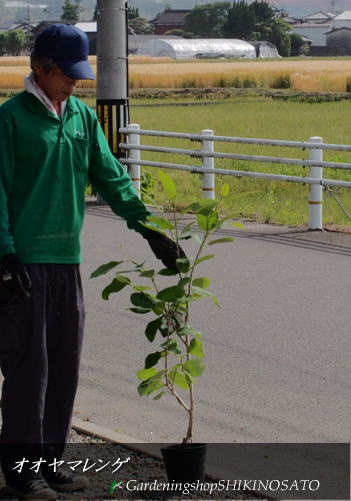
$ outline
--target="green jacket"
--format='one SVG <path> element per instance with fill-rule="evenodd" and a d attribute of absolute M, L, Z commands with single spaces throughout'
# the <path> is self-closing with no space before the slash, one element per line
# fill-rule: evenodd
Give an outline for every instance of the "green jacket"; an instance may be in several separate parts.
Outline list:
<path fill-rule="evenodd" d="M 95 113 L 78 98 L 69 97 L 63 120 L 56 117 L 33 95 L 25 91 L 0 106 L 0 257 L 15 251 L 24 263 L 81 263 L 80 235 L 84 217 L 85 193 L 88 177 L 96 190 L 110 206 L 115 213 L 126 220 L 128 227 L 142 233 L 146 230 L 139 222 L 145 220 L 150 213 L 138 198 L 130 178 L 123 167 L 112 154 Z"/>

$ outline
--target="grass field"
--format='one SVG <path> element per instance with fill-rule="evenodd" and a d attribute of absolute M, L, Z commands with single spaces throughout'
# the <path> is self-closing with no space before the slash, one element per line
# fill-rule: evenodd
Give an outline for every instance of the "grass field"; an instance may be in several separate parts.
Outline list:
<path fill-rule="evenodd" d="M 341 144 L 350 144 L 350 133 L 347 125 L 350 120 L 351 102 L 325 103 L 310 103 L 280 102 L 269 100 L 252 100 L 240 99 L 235 102 L 225 102 L 206 106 L 146 107 L 132 107 L 132 121 L 141 124 L 144 129 L 150 129 L 198 133 L 204 129 L 213 129 L 216 135 L 308 141 L 310 136 L 322 136 L 325 142 Z M 308 222 L 308 186 L 273 181 L 233 178 L 228 176 L 224 179 L 232 186 L 229 206 L 237 216 L 267 222 L 276 222 L 295 225 L 304 224 Z M 302 167 L 217 159 L 215 167 L 304 176 L 308 175 L 308 170 Z M 217 143 L 216 151 L 298 158 L 308 158 L 308 152 L 288 148 Z M 181 193 L 183 205 L 194 198 L 194 193 L 201 194 L 201 180 L 199 176 L 175 171 L 172 175 L 178 184 Z M 325 208 L 325 221 L 333 224 L 346 225 L 350 223 L 332 198 L 327 197 Z M 199 148 L 198 144 L 173 139 L 143 138 L 143 144 L 155 144 L 192 149 Z M 143 152 L 143 158 L 162 161 L 182 163 L 186 158 L 179 155 L 169 155 Z M 351 180 L 351 172 L 333 169 L 327 169 L 324 178 Z M 351 162 L 351 153 L 327 152 L 324 159 L 330 161 Z M 351 190 L 343 189 L 336 193 L 351 213 Z M 167 204 L 166 198 L 156 191 L 158 201 Z M 217 183 L 218 190 L 225 177 L 218 176 Z M 191 159 L 192 165 L 200 165 L 200 159 Z M 154 168 L 148 171 L 156 174 Z"/>
<path fill-rule="evenodd" d="M 175 61 L 164 58 L 136 58 L 130 57 L 130 88 L 139 88 L 231 87 L 248 88 L 290 88 L 295 90 L 312 91 L 344 92 L 351 89 L 351 59 L 300 59 L 265 60 L 201 61 Z M 0 89 L 17 88 L 22 88 L 24 76 L 28 73 L 29 62 L 27 57 L 0 57 Z M 91 81 L 83 81 L 79 83 L 82 87 L 93 88 L 96 84 Z M 91 57 L 92 65 L 96 66 L 96 57 Z"/>

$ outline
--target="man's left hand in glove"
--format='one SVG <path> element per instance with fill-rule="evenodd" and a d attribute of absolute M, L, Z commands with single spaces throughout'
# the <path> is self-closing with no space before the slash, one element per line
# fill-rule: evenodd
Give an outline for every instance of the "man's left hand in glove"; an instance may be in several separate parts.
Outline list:
<path fill-rule="evenodd" d="M 148 242 L 153 252 L 157 258 L 161 260 L 165 267 L 172 270 L 178 270 L 176 260 L 182 258 L 186 258 L 185 254 L 181 247 L 172 240 L 163 234 L 162 234 L 149 228 L 143 236 Z"/>
<path fill-rule="evenodd" d="M 0 306 L 7 306 L 30 299 L 31 295 L 31 281 L 25 266 L 21 261 L 16 254 L 10 254 L 3 256 L 0 260 Z"/>

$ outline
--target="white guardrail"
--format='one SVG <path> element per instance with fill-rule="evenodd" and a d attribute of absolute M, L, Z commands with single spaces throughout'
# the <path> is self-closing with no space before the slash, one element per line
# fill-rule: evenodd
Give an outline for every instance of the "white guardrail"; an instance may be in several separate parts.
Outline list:
<path fill-rule="evenodd" d="M 351 182 L 327 179 L 323 179 L 323 168 L 351 169 L 351 163 L 327 162 L 323 160 L 323 150 L 346 151 L 351 152 L 351 145 L 326 144 L 321 137 L 312 137 L 306 142 L 221 136 L 215 136 L 212 130 L 202 130 L 200 134 L 195 134 L 146 130 L 142 130 L 138 124 L 131 124 L 127 127 L 119 130 L 128 137 L 127 142 L 119 145 L 128 152 L 128 157 L 120 161 L 128 166 L 129 172 L 139 194 L 141 177 L 140 172 L 141 166 L 146 166 L 188 171 L 203 174 L 203 183 L 202 188 L 204 197 L 215 199 L 215 174 L 261 179 L 286 181 L 306 184 L 310 184 L 309 201 L 309 229 L 323 229 L 323 187 L 342 187 L 351 188 Z M 217 152 L 214 151 L 214 142 L 234 143 L 277 146 L 310 150 L 308 159 L 302 159 Z M 309 167 L 309 176 L 304 177 L 215 168 L 215 158 L 272 163 Z M 153 146 L 140 144 L 140 136 L 150 136 L 175 138 L 201 142 L 202 148 L 199 150 Z M 202 165 L 198 166 L 191 165 L 144 160 L 140 157 L 142 151 L 178 154 L 202 159 Z"/>

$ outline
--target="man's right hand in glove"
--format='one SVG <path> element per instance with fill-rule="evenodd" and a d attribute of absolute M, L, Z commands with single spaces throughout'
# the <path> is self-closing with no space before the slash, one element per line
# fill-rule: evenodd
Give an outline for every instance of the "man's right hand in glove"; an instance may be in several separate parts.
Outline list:
<path fill-rule="evenodd" d="M 153 252 L 157 258 L 161 260 L 165 267 L 176 271 L 177 267 L 176 260 L 180 258 L 186 258 L 185 254 L 181 247 L 172 240 L 165 235 L 153 230 L 148 229 L 144 235 L 144 237 L 148 242 Z"/>
<path fill-rule="evenodd" d="M 25 266 L 21 261 L 16 254 L 9 254 L 0 258 L 0 306 L 7 306 L 18 303 L 18 302 L 30 299 L 31 295 L 31 281 Z"/>

